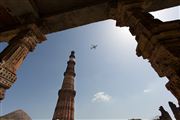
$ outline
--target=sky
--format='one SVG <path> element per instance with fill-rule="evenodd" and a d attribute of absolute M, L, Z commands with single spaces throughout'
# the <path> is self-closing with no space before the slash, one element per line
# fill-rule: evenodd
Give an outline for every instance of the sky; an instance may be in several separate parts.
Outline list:
<path fill-rule="evenodd" d="M 94 119 L 127 119 L 134 118 L 151 119 L 160 114 L 159 107 L 162 106 L 172 115 L 172 113 L 168 105 L 168 101 L 171 101 L 177 104 L 175 97 L 165 88 L 165 85 L 168 81 L 166 77 L 160 78 L 151 66 L 149 62 L 141 57 L 137 57 L 136 52 L 136 48 L 137 44 L 134 37 L 130 33 L 127 27 L 115 27 L 115 20 L 108 20 L 94 23 L 46 35 L 47 39 L 46 41 L 38 45 L 34 51 L 28 54 L 28 55 L 17 73 L 18 78 L 14 85 L 8 90 L 7 89 L 5 99 L 1 104 L 1 115 L 11 112 L 18 109 L 22 109 L 29 114 L 33 120 L 51 120 L 58 97 L 58 91 L 61 86 L 63 78 L 63 74 L 66 68 L 68 58 L 72 49 L 75 51 L 76 60 L 76 64 L 75 68 L 76 72 L 75 83 L 76 94 L 75 101 L 75 120 Z M 180 7 L 176 7 L 151 13 L 156 17 L 163 21 L 167 21 L 180 19 Z M 8 45 L 6 43 L 0 43 L 0 52 Z M 98 44 L 97 48 L 91 50 L 90 48 L 92 44 Z"/>

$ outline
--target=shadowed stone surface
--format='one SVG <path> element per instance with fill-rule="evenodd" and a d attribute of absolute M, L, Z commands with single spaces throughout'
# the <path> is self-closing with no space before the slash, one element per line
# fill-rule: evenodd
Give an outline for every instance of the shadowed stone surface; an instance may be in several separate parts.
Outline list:
<path fill-rule="evenodd" d="M 0 116 L 0 120 L 33 120 L 28 116 L 27 112 L 26 114 L 23 110 L 17 110 L 13 112 L 12 112 L 1 117 Z"/>
<path fill-rule="evenodd" d="M 180 31 L 179 33 L 180 27 L 180 20 L 176 20 L 167 22 L 163 22 L 159 19 L 155 19 L 151 14 L 147 12 L 143 12 L 141 7 L 139 7 L 139 3 L 140 5 L 142 1 L 135 2 L 137 3 L 133 5 L 133 1 L 129 2 L 122 1 L 118 1 L 112 6 L 111 13 L 112 18 L 116 20 L 117 21 L 116 25 L 121 27 L 128 26 L 130 31 L 132 35 L 136 36 L 135 38 L 138 44 L 137 43 L 136 53 L 137 51 L 137 56 L 141 56 L 145 59 L 148 59 L 151 65 L 161 78 L 162 77 L 167 77 L 169 80 L 167 84 L 166 83 L 166 88 L 176 97 L 179 103 L 180 103 L 180 54 Z"/>
<path fill-rule="evenodd" d="M 176 105 L 174 103 L 170 102 L 169 101 L 169 105 L 173 113 L 175 118 L 177 119 L 175 120 L 180 120 L 180 107 L 176 107 Z"/>
<path fill-rule="evenodd" d="M 164 110 L 164 109 L 161 105 L 159 109 L 161 112 L 161 117 L 160 115 L 159 120 L 172 120 L 168 112 Z"/>
<path fill-rule="evenodd" d="M 135 6 L 141 8 L 145 12 L 149 12 L 158 10 L 171 7 L 174 6 L 179 6 L 180 2 L 179 0 L 42 0 L 0 0 L 0 41 L 8 41 L 12 39 L 25 25 L 35 23 L 41 30 L 45 34 L 46 34 L 63 30 L 87 24 L 104 20 L 108 19 L 112 19 L 109 15 L 109 10 L 111 6 L 110 2 L 117 2 L 115 1 L 130 3 L 130 7 Z"/>

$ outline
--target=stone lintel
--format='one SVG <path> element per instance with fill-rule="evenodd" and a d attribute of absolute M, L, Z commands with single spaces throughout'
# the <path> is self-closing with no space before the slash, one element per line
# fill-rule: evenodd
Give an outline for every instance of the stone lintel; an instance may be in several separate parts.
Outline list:
<path fill-rule="evenodd" d="M 144 0 L 143 4 L 142 5 L 143 10 L 147 12 L 152 11 L 157 11 L 158 10 L 167 8 L 180 5 L 180 1 L 178 0 Z"/>

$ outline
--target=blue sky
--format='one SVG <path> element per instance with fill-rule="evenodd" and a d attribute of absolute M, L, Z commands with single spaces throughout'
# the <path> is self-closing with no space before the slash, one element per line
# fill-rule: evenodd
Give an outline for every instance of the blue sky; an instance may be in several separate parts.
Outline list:
<path fill-rule="evenodd" d="M 137 44 L 134 38 L 129 32 L 127 27 L 120 28 L 115 26 L 115 21 L 111 20 L 107 20 L 105 21 L 99 22 L 71 29 L 46 35 L 47 41 L 37 46 L 34 52 L 30 53 L 17 73 L 18 79 L 11 89 L 6 92 L 6 98 L 1 104 L 1 115 L 18 109 L 22 109 L 28 113 L 33 120 L 44 119 L 51 120 L 57 100 L 58 95 L 57 93 L 61 86 L 63 78 L 63 74 L 66 68 L 66 64 L 71 50 L 75 50 L 76 54 L 76 69 L 75 88 L 77 93 L 75 99 L 75 115 L 76 119 L 117 119 L 140 118 L 144 118 L 151 119 L 157 115 L 161 115 L 157 108 L 162 105 L 166 110 L 170 111 L 168 104 L 168 101 L 172 101 L 177 104 L 176 100 L 172 95 L 165 87 L 168 80 L 165 78 L 160 78 L 151 66 L 149 62 L 141 57 L 137 57 L 135 51 Z M 180 19 L 180 10 L 176 7 L 168 10 L 160 11 L 152 14 L 164 21 Z M 91 44 L 96 44 L 99 46 L 94 50 L 90 50 Z M 7 44 L 1 42 L 0 47 L 1 52 Z"/>

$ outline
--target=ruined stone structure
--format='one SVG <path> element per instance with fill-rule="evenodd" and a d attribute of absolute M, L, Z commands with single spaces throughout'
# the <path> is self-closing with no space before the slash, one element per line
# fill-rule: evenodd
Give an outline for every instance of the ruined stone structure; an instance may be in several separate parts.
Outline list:
<path fill-rule="evenodd" d="M 0 117 L 0 120 L 32 120 L 27 113 L 22 110 L 17 110 L 13 112 L 12 112 Z"/>
<path fill-rule="evenodd" d="M 136 36 L 136 40 L 138 44 L 137 49 L 137 55 L 149 60 L 150 63 L 154 69 L 160 77 L 166 77 L 170 80 L 166 85 L 167 89 L 176 97 L 180 104 L 180 44 L 180 20 L 171 21 L 167 22 L 163 22 L 159 20 L 154 18 L 149 12 L 160 10 L 162 9 L 180 5 L 180 0 L 111 0 L 55 0 L 51 1 L 47 0 L 43 0 L 43 2 L 40 0 L 0 0 L 0 42 L 4 41 L 9 42 L 9 47 L 5 49 L 1 56 L 1 66 L 0 72 L 3 72 L 0 78 L 0 95 L 2 100 L 3 98 L 4 90 L 9 88 L 16 79 L 15 71 L 17 70 L 23 59 L 27 54 L 27 53 L 33 49 L 33 45 L 40 42 L 44 40 L 43 35 L 54 32 L 60 31 L 71 28 L 95 22 L 109 19 L 113 19 L 117 21 L 117 26 L 123 27 L 124 26 L 128 26 L 131 33 Z M 34 37 L 27 38 L 29 39 L 22 42 L 22 39 L 27 39 L 26 33 L 28 26 L 32 25 L 36 26 L 35 30 Z M 23 48 L 27 52 L 17 55 L 21 48 L 16 47 L 14 48 L 11 46 L 22 46 L 19 44 L 23 44 Z M 36 39 L 37 37 L 37 41 L 32 45 L 29 41 Z M 17 49 L 17 53 L 13 52 L 6 52 L 9 51 L 16 51 L 15 48 Z M 13 56 L 13 60 L 11 60 L 9 56 Z M 15 64 L 11 61 L 16 61 Z M 20 41 L 16 40 L 20 38 Z M 17 57 L 17 61 L 14 57 Z M 22 37 L 24 34 L 25 38 Z M 28 41 L 26 44 L 25 41 Z"/>
<path fill-rule="evenodd" d="M 172 120 L 168 112 L 164 110 L 164 109 L 161 105 L 159 109 L 161 113 L 161 117 L 160 115 L 159 120 Z"/>
<path fill-rule="evenodd" d="M 180 107 L 176 107 L 176 105 L 174 103 L 170 102 L 169 101 L 169 105 L 174 115 L 174 118 L 176 118 L 176 120 L 180 120 Z"/>
<path fill-rule="evenodd" d="M 171 109 L 173 114 L 174 114 L 174 118 L 177 120 L 180 120 L 180 107 L 176 107 L 176 105 L 174 103 L 170 102 L 169 101 L 169 105 Z M 168 112 L 164 110 L 164 109 L 161 105 L 159 109 L 161 113 L 161 115 L 158 120 L 172 120 Z"/>
<path fill-rule="evenodd" d="M 63 82 L 62 87 L 59 91 L 59 96 L 52 120 L 74 120 L 74 98 L 76 93 L 74 89 L 74 81 L 75 73 L 74 69 L 75 63 L 75 54 L 74 56 L 75 52 L 73 51 L 72 51 L 70 56 L 69 57 L 69 61 L 66 63 L 68 64 L 65 72 L 64 73 L 64 78 Z"/>

